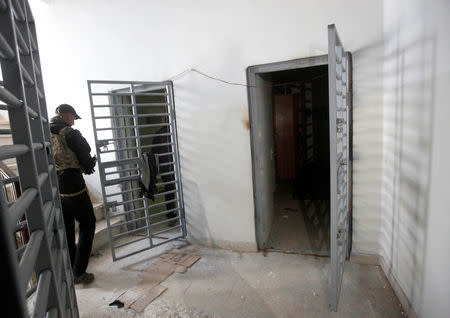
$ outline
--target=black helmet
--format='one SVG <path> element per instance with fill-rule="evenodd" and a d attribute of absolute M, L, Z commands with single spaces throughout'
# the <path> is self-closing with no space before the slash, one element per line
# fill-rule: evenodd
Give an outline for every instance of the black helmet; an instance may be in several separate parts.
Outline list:
<path fill-rule="evenodd" d="M 75 119 L 81 119 L 81 117 L 77 114 L 75 110 L 71 105 L 67 104 L 62 104 L 58 106 L 55 111 L 56 114 L 70 113 L 74 115 L 75 115 Z"/>

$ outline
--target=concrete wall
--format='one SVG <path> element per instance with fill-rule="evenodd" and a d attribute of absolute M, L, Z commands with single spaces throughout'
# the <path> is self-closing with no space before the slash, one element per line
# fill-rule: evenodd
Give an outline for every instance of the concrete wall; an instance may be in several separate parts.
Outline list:
<path fill-rule="evenodd" d="M 448 299 L 450 292 L 450 243 L 448 231 L 450 223 L 450 194 L 448 182 L 450 178 L 449 124 L 450 76 L 450 44 L 448 15 L 450 11 L 449 1 L 405 1 L 389 0 L 384 2 L 383 83 L 383 155 L 381 231 L 380 239 L 382 266 L 411 314 L 421 317 L 448 317 L 450 307 Z"/>
<path fill-rule="evenodd" d="M 324 54 L 327 54 L 327 24 L 335 23 L 347 50 L 354 52 L 355 132 L 358 136 L 355 140 L 354 250 L 363 253 L 378 253 L 379 198 L 381 166 L 372 162 L 379 160 L 381 155 L 381 125 L 378 118 L 381 108 L 378 87 L 373 87 L 381 73 L 381 66 L 372 63 L 368 48 L 382 37 L 382 3 L 376 1 L 342 0 L 300 1 L 296 0 L 230 1 L 108 1 L 31 0 L 31 4 L 36 20 L 49 113 L 59 104 L 65 102 L 76 106 L 83 120 L 76 124 L 92 145 L 93 137 L 86 83 L 86 79 L 131 80 L 166 80 L 188 68 L 194 67 L 212 75 L 234 82 L 246 83 L 245 71 L 247 66 Z M 177 109 L 181 160 L 188 227 L 191 238 L 224 247 L 255 249 L 254 214 L 249 130 L 247 126 L 248 114 L 247 87 L 226 85 L 191 72 L 175 81 L 175 100 Z M 98 186 L 98 175 L 88 177 L 88 182 Z"/>

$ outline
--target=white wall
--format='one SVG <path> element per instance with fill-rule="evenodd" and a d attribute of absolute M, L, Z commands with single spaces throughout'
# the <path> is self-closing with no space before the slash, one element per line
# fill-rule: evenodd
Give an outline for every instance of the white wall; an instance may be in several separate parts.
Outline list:
<path fill-rule="evenodd" d="M 359 136 L 355 141 L 357 156 L 355 161 L 354 244 L 355 250 L 365 253 L 377 253 L 379 230 L 371 224 L 379 222 L 379 197 L 381 167 L 371 165 L 372 158 L 378 161 L 381 151 L 381 124 L 373 123 L 372 113 L 381 110 L 379 99 L 365 96 L 367 89 L 375 93 L 372 83 L 377 81 L 381 66 L 373 65 L 366 57 L 367 49 L 382 36 L 382 2 L 366 0 L 277 1 L 273 0 L 256 1 L 144 1 L 68 0 L 48 1 L 32 0 L 31 4 L 36 19 L 46 93 L 50 114 L 59 103 L 70 103 L 76 106 L 83 118 L 78 127 L 93 145 L 93 138 L 87 92 L 86 79 L 131 80 L 165 80 L 191 67 L 230 81 L 245 83 L 245 70 L 248 66 L 323 54 L 327 53 L 327 24 L 335 23 L 347 49 L 355 53 L 355 126 Z M 254 215 L 249 132 L 245 123 L 248 118 L 247 89 L 241 86 L 229 86 L 191 73 L 175 81 L 175 100 L 177 109 L 181 160 L 186 209 L 191 237 L 224 247 L 255 249 Z M 87 179 L 98 186 L 97 174 Z M 371 133 L 363 132 L 365 125 L 370 125 Z"/>
<path fill-rule="evenodd" d="M 410 304 L 412 311 L 420 317 L 448 317 L 450 288 L 450 237 L 448 233 L 450 224 L 450 189 L 448 184 L 450 177 L 449 125 L 450 51 L 449 22 L 450 5 L 448 1 L 405 1 L 389 0 L 384 3 L 383 103 L 384 107 L 382 201 L 382 211 L 380 243 L 383 268 Z"/>

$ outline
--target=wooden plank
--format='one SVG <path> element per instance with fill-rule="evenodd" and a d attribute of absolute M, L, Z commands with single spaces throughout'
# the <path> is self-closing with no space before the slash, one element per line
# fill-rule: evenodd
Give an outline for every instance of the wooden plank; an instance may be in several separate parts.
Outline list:
<path fill-rule="evenodd" d="M 137 312 L 143 312 L 148 305 L 155 299 L 161 295 L 166 289 L 167 291 L 167 287 L 160 285 L 156 285 L 149 289 L 139 298 L 136 301 L 131 304 L 130 308 L 136 311 Z"/>
<path fill-rule="evenodd" d="M 188 259 L 186 259 L 179 265 L 182 265 L 186 267 L 190 267 L 191 266 L 195 263 L 200 259 L 200 257 L 195 255 L 190 254 Z"/>
<path fill-rule="evenodd" d="M 123 303 L 125 308 L 130 308 L 130 307 L 137 299 L 141 297 L 142 289 L 140 289 L 135 287 L 133 288 L 128 290 L 123 293 L 118 297 L 117 297 L 116 301 Z"/>

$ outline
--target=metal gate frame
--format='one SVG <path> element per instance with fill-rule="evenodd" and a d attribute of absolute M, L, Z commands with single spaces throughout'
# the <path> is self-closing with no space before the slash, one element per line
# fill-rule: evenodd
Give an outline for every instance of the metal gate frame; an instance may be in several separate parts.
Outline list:
<path fill-rule="evenodd" d="M 349 75 L 349 58 L 350 53 L 346 53 L 344 49 L 334 24 L 328 26 L 328 68 L 329 90 L 329 112 L 330 134 L 330 220 L 331 224 L 330 235 L 331 244 L 330 249 L 331 262 L 330 275 L 330 307 L 332 311 L 337 311 L 345 263 L 348 254 L 349 238 L 350 178 L 350 117 L 350 104 Z"/>
<path fill-rule="evenodd" d="M 88 80 L 88 86 L 100 177 L 112 258 L 116 261 L 173 241 L 186 238 L 186 227 L 179 155 L 173 87 L 173 82 L 106 81 Z M 171 152 L 162 155 L 169 156 L 172 162 L 161 164 L 173 167 L 171 171 L 165 172 L 159 175 L 175 175 L 174 181 L 157 183 L 157 186 L 164 186 L 169 183 L 174 184 L 175 190 L 155 194 L 155 196 L 164 196 L 171 193 L 175 195 L 176 199 L 148 205 L 145 197 L 140 194 L 140 189 L 136 187 L 136 183 L 139 179 L 139 162 L 143 149 L 167 144 L 141 145 L 142 139 L 159 136 L 162 134 L 139 135 L 139 128 L 154 127 L 161 127 L 166 125 L 169 129 Z M 168 124 L 153 124 L 139 125 L 138 118 L 163 116 L 168 118 Z M 167 113 L 151 114 L 138 114 L 137 107 L 167 106 Z M 115 250 L 144 240 L 148 240 L 148 245 L 118 256 Z M 152 103 L 140 104 L 135 100 L 139 96 L 165 96 L 166 103 Z M 114 240 L 125 237 L 145 230 L 146 236 L 116 245 Z M 171 220 L 179 222 L 177 226 L 152 233 L 152 226 L 160 225 Z M 148 213 L 151 208 L 177 202 L 178 207 L 153 214 Z M 178 210 L 178 217 L 158 222 L 152 224 L 152 217 L 164 215 Z M 99 92 L 95 92 L 95 85 L 104 85 L 121 86 L 122 88 Z M 172 237 L 161 240 L 160 234 L 180 228 L 182 232 Z M 99 139 L 99 131 L 116 131 L 111 138 Z M 106 187 L 121 184 L 120 192 L 107 193 Z M 97 104 L 94 100 L 95 96 L 109 97 L 108 103 Z M 107 127 L 97 127 L 97 120 L 109 120 L 111 124 Z M 99 108 L 109 109 L 107 116 L 98 116 L 95 110 Z M 111 220 L 119 216 L 126 217 L 124 221 L 114 225 L 111 224 Z M 115 158 L 105 162 L 102 157 L 105 153 L 115 154 Z M 131 97 L 130 103 L 120 103 L 119 97 Z M 125 226 L 127 230 L 115 235 L 114 230 Z M 123 206 L 125 211 L 117 213 L 114 209 L 118 206 Z M 125 113 L 117 110 L 125 107 L 131 108 Z M 118 120 L 127 118 L 124 125 L 118 124 Z M 108 179 L 107 175 L 120 175 L 114 179 Z M 136 218 L 137 212 L 143 212 L 145 216 Z M 131 147 L 125 142 L 130 140 L 134 143 Z M 112 145 L 112 150 L 104 149 L 107 145 Z M 132 135 L 128 137 L 126 130 L 132 131 Z M 145 226 L 138 227 L 138 222 L 145 223 Z M 122 198 L 118 200 L 111 199 L 118 196 Z M 108 167 L 116 170 L 107 172 Z M 155 238 L 160 239 L 157 243 L 153 242 Z M 135 205 L 144 205 L 137 209 Z M 165 93 L 157 92 L 163 89 Z"/>
<path fill-rule="evenodd" d="M 2 130 L 0 134 L 12 134 L 13 144 L 0 147 L 0 160 L 16 158 L 22 194 L 14 203 L 8 204 L 5 194 L 4 185 L 14 181 L 5 178 L 0 184 L 0 237 L 1 244 L 0 255 L 7 268 L 2 274 L 6 279 L 6 285 L 1 286 L 6 290 L 5 311 L 12 310 L 17 317 L 29 317 L 26 297 L 35 297 L 32 317 L 79 317 L 62 213 L 57 178 L 51 146 L 50 132 L 42 79 L 35 23 L 27 0 L 0 0 L 0 59 L 4 85 L 0 87 L 0 99 L 4 104 L 0 105 L 0 109 L 8 110 L 11 131 Z M 26 214 L 26 222 L 30 235 L 30 239 L 25 248 L 16 251 L 13 242 L 13 234 L 19 226 L 18 221 Z M 27 290 L 28 281 L 34 271 L 39 281 L 35 288 Z"/>

